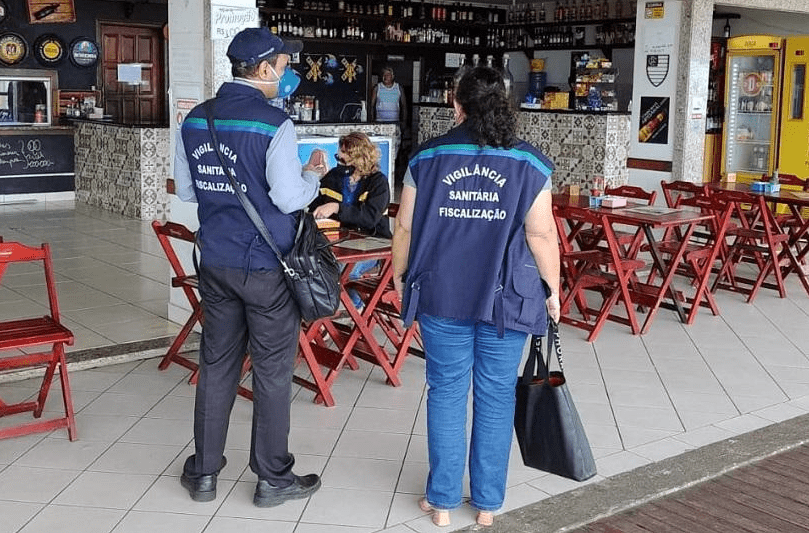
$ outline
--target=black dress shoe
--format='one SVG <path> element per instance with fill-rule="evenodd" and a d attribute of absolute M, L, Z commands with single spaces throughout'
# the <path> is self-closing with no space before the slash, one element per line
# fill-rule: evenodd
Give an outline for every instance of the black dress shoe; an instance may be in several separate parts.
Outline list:
<path fill-rule="evenodd" d="M 282 488 L 273 486 L 269 482 L 260 479 L 257 484 L 254 499 L 254 505 L 258 507 L 270 507 L 279 505 L 289 500 L 306 498 L 318 490 L 321 485 L 320 477 L 316 474 L 310 474 L 305 476 L 299 476 L 295 475 L 293 483 L 288 486 Z"/>
<path fill-rule="evenodd" d="M 198 476 L 194 476 L 187 474 L 185 468 L 181 477 L 181 485 L 188 490 L 192 500 L 199 502 L 208 502 L 216 499 L 216 487 L 218 472 L 211 474 Z M 219 470 L 225 467 L 227 461 L 224 456 Z"/>

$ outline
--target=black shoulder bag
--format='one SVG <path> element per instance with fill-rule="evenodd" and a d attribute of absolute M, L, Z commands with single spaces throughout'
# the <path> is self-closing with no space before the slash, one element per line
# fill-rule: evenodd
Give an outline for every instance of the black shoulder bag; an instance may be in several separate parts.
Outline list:
<path fill-rule="evenodd" d="M 515 430 L 524 465 L 579 481 L 586 480 L 596 474 L 596 466 L 586 434 L 566 383 L 563 371 L 558 325 L 548 319 L 547 361 L 542 356 L 542 336 L 532 336 L 529 356 L 516 388 Z M 549 371 L 553 351 L 559 364 L 560 371 Z"/>
<path fill-rule="evenodd" d="M 335 314 L 340 303 L 339 264 L 330 248 L 330 243 L 319 230 L 311 213 L 301 211 L 298 216 L 298 226 L 292 250 L 283 257 L 281 253 L 256 209 L 234 178 L 220 149 L 214 125 L 213 110 L 213 101 L 209 100 L 205 104 L 207 121 L 215 149 L 223 169 L 229 180 L 234 191 L 247 214 L 263 238 L 271 247 L 283 269 L 286 283 L 298 305 L 303 320 L 310 321 Z"/>

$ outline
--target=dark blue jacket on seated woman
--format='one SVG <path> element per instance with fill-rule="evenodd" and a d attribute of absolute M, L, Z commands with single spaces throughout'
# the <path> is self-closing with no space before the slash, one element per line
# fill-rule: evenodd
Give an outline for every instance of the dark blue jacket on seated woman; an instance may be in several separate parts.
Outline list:
<path fill-rule="evenodd" d="M 339 212 L 334 216 L 341 222 L 341 226 L 377 236 L 388 238 L 392 236 L 390 229 L 388 216 L 384 215 L 390 201 L 390 189 L 387 177 L 381 172 L 377 171 L 363 177 L 358 181 L 354 200 L 347 203 L 343 201 L 343 190 L 345 175 L 345 167 L 338 166 L 333 168 L 321 179 L 320 194 L 309 206 L 310 211 L 323 204 L 336 201 L 340 203 Z"/>

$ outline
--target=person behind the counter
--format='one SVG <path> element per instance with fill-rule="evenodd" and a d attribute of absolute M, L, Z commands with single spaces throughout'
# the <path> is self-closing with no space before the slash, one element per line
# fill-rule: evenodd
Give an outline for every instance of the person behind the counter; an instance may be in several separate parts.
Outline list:
<path fill-rule="evenodd" d="M 337 152 L 335 156 L 338 164 L 321 179 L 320 195 L 308 206 L 316 219 L 333 218 L 340 221 L 341 226 L 377 236 L 391 238 L 391 233 L 388 218 L 385 214 L 390 198 L 390 189 L 388 179 L 380 170 L 380 152 L 367 135 L 361 132 L 351 132 L 339 138 Z M 348 279 L 357 279 L 377 265 L 378 261 L 372 260 L 356 263 Z M 356 307 L 360 308 L 364 305 L 358 294 L 350 291 L 351 298 Z"/>

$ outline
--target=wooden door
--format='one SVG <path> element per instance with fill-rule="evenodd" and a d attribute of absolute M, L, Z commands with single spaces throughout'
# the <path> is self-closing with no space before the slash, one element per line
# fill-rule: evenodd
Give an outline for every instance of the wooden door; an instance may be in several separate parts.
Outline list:
<path fill-rule="evenodd" d="M 113 120 L 125 123 L 163 123 L 167 119 L 164 115 L 165 105 L 163 50 L 163 43 L 160 28 L 107 23 L 101 23 L 100 28 L 101 37 L 102 63 L 99 73 L 105 113 L 111 115 Z M 140 64 L 140 85 L 118 82 L 118 64 Z"/>

